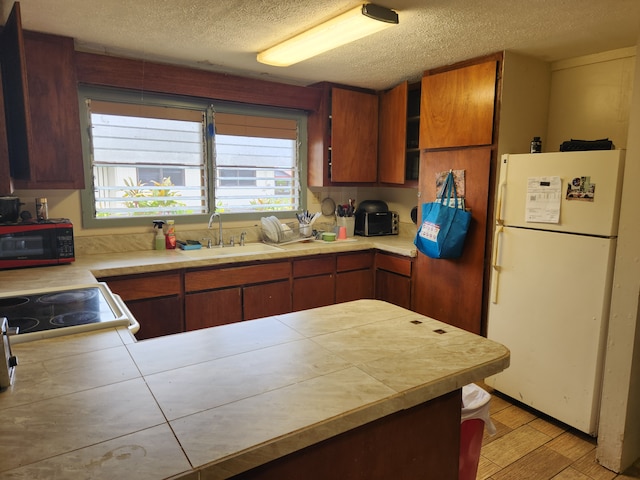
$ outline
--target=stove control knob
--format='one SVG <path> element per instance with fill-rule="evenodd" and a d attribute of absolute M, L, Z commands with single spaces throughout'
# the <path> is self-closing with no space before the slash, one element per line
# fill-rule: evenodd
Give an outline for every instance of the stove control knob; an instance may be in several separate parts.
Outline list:
<path fill-rule="evenodd" d="M 18 358 L 15 356 L 10 356 L 8 359 L 8 363 L 9 369 L 18 365 Z"/>

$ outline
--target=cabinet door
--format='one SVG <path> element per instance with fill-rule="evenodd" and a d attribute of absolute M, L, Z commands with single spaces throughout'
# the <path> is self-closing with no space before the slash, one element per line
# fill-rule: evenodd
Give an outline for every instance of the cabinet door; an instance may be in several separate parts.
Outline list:
<path fill-rule="evenodd" d="M 75 62 L 74 40 L 71 38 L 26 31 L 24 36 L 29 100 L 31 111 L 30 119 L 33 136 L 29 139 L 31 146 L 30 153 L 35 156 L 29 158 L 30 170 L 28 181 L 15 180 L 17 188 L 84 189 L 84 173 L 81 140 Z"/>
<path fill-rule="evenodd" d="M 182 301 L 180 297 L 176 296 L 169 297 L 127 301 L 126 305 L 139 323 L 140 327 L 139 331 L 135 334 L 136 339 L 141 340 L 177 333 L 184 331 L 182 316 Z"/>
<path fill-rule="evenodd" d="M 5 75 L 5 97 L 8 122 L 7 127 L 11 172 L 16 188 L 29 189 L 84 189 L 84 181 L 75 62 L 74 40 L 71 38 L 32 32 L 23 32 L 21 22 L 19 3 L 15 2 L 3 34 L 3 49 L 2 58 Z"/>
<path fill-rule="evenodd" d="M 376 275 L 376 299 L 382 300 L 409 309 L 411 308 L 411 278 L 384 270 L 377 270 Z"/>
<path fill-rule="evenodd" d="M 413 263 L 411 259 L 381 252 L 377 252 L 375 257 L 376 261 L 376 299 L 383 300 L 411 310 L 411 294 L 412 282 L 411 280 Z"/>
<path fill-rule="evenodd" d="M 336 274 L 336 303 L 340 303 L 354 300 L 374 298 L 373 285 L 373 274 L 372 269 L 366 269 L 340 273 Z"/>
<path fill-rule="evenodd" d="M 247 286 L 243 288 L 243 298 L 244 320 L 247 320 L 291 312 L 292 307 L 291 296 L 291 288 L 289 280 L 285 280 L 264 284 Z"/>
<path fill-rule="evenodd" d="M 488 145 L 492 144 L 493 138 L 494 111 L 497 77 L 497 60 L 490 61 L 424 76 L 422 82 L 420 117 L 420 149 L 428 149 L 465 146 Z"/>
<path fill-rule="evenodd" d="M 331 274 L 320 275 L 302 278 L 293 279 L 293 292 L 292 299 L 293 311 L 297 311 L 329 305 L 335 303 L 335 276 Z"/>
<path fill-rule="evenodd" d="M 5 107 L 3 95 L 2 76 L 0 71 L 0 195 L 8 195 L 13 193 L 13 186 L 11 180 L 8 147 L 5 113 Z"/>
<path fill-rule="evenodd" d="M 380 95 L 379 128 L 378 181 L 382 183 L 405 184 L 405 163 L 407 120 L 407 110 L 408 82 L 404 82 L 394 88 Z"/>
<path fill-rule="evenodd" d="M 139 332 L 134 335 L 140 340 L 184 331 L 183 311 L 182 278 L 181 273 L 160 273 L 106 278 L 99 279 L 106 282 L 111 291 L 121 296 L 132 313 L 141 326 Z"/>
<path fill-rule="evenodd" d="M 11 165 L 11 174 L 13 178 L 29 179 L 29 163 L 25 159 L 32 158 L 31 146 L 28 139 L 32 138 L 28 88 L 26 80 L 27 71 L 23 32 L 22 28 L 20 2 L 15 2 L 2 32 L 2 66 L 4 86 L 4 91 L 9 157 Z"/>
<path fill-rule="evenodd" d="M 422 152 L 420 190 L 420 195 L 424 202 L 436 196 L 435 177 L 436 173 L 452 169 L 465 171 L 465 193 L 466 207 L 470 209 L 472 218 L 466 238 L 462 256 L 457 259 L 433 259 L 419 253 L 416 262 L 417 273 L 414 280 L 413 306 L 417 312 L 478 334 L 482 331 L 482 307 L 485 270 L 485 253 L 490 191 L 490 170 L 492 151 L 489 147 L 435 152 Z"/>
<path fill-rule="evenodd" d="M 337 88 L 332 88 L 331 127 L 331 182 L 375 182 L 377 178 L 378 108 L 378 99 L 376 95 L 360 92 Z"/>
<path fill-rule="evenodd" d="M 185 295 L 185 322 L 187 331 L 232 323 L 242 321 L 242 295 L 241 288 L 236 287 L 211 291 L 195 293 Z"/>

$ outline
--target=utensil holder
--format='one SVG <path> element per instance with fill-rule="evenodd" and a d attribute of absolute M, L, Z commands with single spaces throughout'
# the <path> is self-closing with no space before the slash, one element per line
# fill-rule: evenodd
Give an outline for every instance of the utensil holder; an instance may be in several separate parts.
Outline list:
<path fill-rule="evenodd" d="M 353 237 L 355 228 L 355 217 L 351 216 L 347 217 L 343 217 L 337 216 L 337 224 L 339 227 L 344 226 L 346 230 L 347 237 Z"/>

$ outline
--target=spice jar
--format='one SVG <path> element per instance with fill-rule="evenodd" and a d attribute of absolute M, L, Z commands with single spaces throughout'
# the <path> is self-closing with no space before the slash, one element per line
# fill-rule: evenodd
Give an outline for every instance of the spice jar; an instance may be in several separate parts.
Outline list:
<path fill-rule="evenodd" d="M 39 197 L 35 199 L 36 209 L 36 217 L 38 222 L 43 222 L 48 220 L 48 207 L 47 198 Z"/>

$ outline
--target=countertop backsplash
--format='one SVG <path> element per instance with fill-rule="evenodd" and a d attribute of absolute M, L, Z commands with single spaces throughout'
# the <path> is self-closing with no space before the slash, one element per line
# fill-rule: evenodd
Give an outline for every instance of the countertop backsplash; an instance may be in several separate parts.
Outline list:
<path fill-rule="evenodd" d="M 155 234 L 151 231 L 147 233 L 133 233 L 87 236 L 76 236 L 74 240 L 76 256 L 142 251 L 153 250 Z M 251 226 L 223 228 L 225 244 L 228 244 L 232 235 L 237 243 L 242 232 L 246 232 L 245 243 L 253 243 L 262 241 L 262 234 L 260 225 Z M 218 229 L 180 230 L 179 225 L 176 229 L 176 236 L 178 240 L 197 240 L 205 244 L 204 238 L 211 238 L 214 245 L 217 239 Z M 335 218 L 322 216 L 315 224 L 316 230 L 332 230 L 336 223 Z M 416 226 L 412 223 L 400 222 L 400 237 L 414 237 L 416 232 Z"/>

